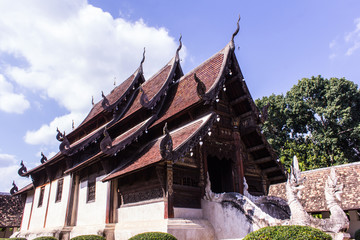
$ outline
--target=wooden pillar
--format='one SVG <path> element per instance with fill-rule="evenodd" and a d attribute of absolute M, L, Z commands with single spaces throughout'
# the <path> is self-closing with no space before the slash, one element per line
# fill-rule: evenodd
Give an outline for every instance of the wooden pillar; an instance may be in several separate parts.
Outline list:
<path fill-rule="evenodd" d="M 206 183 L 208 169 L 207 167 L 207 163 L 206 154 L 204 149 L 205 148 L 200 146 L 199 149 L 199 167 L 200 173 L 199 180 L 199 185 L 201 189 L 201 196 L 203 197 L 205 194 L 205 189 L 207 182 Z"/>
<path fill-rule="evenodd" d="M 43 227 L 45 228 L 46 226 L 47 218 L 49 207 L 51 193 L 52 183 L 50 179 L 49 187 L 49 191 L 47 200 L 47 204 L 45 214 L 44 223 Z"/>
<path fill-rule="evenodd" d="M 74 174 L 72 174 L 71 178 L 71 182 L 69 192 L 69 196 L 67 206 L 66 215 L 65 226 L 74 226 L 76 225 L 76 221 L 78 208 L 78 199 L 79 191 L 80 179 L 78 175 Z"/>
<path fill-rule="evenodd" d="M 106 216 L 106 222 L 107 224 L 111 223 L 115 223 L 116 219 L 116 215 L 115 213 L 116 209 L 117 197 L 117 180 L 110 180 L 112 181 L 108 182 L 107 196 Z"/>
<path fill-rule="evenodd" d="M 244 163 L 246 155 L 245 149 L 241 141 L 240 133 L 239 131 L 239 127 L 240 119 L 238 118 L 234 118 L 233 121 L 233 137 L 235 149 L 235 158 L 236 165 L 235 163 L 238 178 L 239 185 L 237 191 L 239 191 L 242 195 L 244 191 Z"/>
<path fill-rule="evenodd" d="M 174 218 L 173 195 L 173 164 L 171 160 L 167 160 L 166 163 L 166 189 L 165 208 L 165 215 L 164 217 L 165 219 L 170 218 Z"/>

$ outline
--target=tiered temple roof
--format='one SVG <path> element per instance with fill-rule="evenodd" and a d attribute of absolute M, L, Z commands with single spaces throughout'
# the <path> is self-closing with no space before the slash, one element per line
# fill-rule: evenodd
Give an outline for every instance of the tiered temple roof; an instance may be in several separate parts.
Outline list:
<path fill-rule="evenodd" d="M 143 75 L 142 67 L 143 59 L 138 69 L 126 80 L 114 89 L 100 101 L 92 106 L 90 112 L 81 124 L 69 134 L 58 131 L 57 139 L 61 141 L 60 152 L 47 161 L 35 168 L 21 174 L 25 176 L 31 176 L 35 186 L 58 177 L 58 169 L 62 169 L 63 174 L 79 171 L 93 164 L 100 164 L 107 174 L 103 181 L 107 181 L 120 176 L 145 168 L 169 158 L 176 162 L 190 152 L 192 148 L 208 139 L 212 131 L 215 136 L 226 131 L 220 125 L 238 128 L 244 145 L 244 150 L 250 157 L 248 165 L 253 165 L 260 169 L 271 183 L 277 183 L 285 180 L 285 175 L 282 167 L 278 162 L 274 153 L 259 129 L 261 123 L 260 112 L 255 105 L 246 85 L 234 52 L 233 38 L 224 48 L 193 70 L 184 75 L 180 65 L 179 54 L 181 43 L 174 56 L 163 68 L 147 81 Z M 217 154 L 227 154 L 218 142 L 207 143 L 217 145 Z M 169 130 L 164 135 L 163 130 L 166 123 Z"/>

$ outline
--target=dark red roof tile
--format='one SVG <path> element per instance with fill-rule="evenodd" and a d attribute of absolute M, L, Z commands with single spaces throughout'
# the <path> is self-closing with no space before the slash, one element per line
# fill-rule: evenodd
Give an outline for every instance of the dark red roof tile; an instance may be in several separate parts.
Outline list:
<path fill-rule="evenodd" d="M 164 67 L 156 74 L 142 85 L 142 89 L 146 95 L 150 102 L 159 91 L 166 82 L 168 79 L 170 72 L 172 69 L 175 60 L 171 60 L 169 64 L 168 64 Z M 141 92 L 140 92 L 134 101 L 132 105 L 128 111 L 123 118 L 125 118 L 124 119 L 132 114 L 142 108 L 142 106 L 140 102 L 140 98 L 142 94 Z"/>
<path fill-rule="evenodd" d="M 225 49 L 223 50 L 186 75 L 182 77 L 178 83 L 178 86 L 176 94 L 169 108 L 163 116 L 155 122 L 154 126 L 159 123 L 194 104 L 200 100 L 197 94 L 197 84 L 194 79 L 194 73 L 196 73 L 197 77 L 204 83 L 208 93 L 211 88 L 213 88 L 220 76 L 223 64 L 224 63 Z"/>

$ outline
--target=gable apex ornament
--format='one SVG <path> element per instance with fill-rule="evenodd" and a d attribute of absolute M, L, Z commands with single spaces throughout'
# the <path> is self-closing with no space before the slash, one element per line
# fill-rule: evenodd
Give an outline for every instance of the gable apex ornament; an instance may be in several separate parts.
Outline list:
<path fill-rule="evenodd" d="M 143 72 L 143 64 L 145 60 L 145 55 L 146 51 L 145 46 L 143 52 L 143 57 L 140 64 L 140 70 L 142 74 Z"/>
<path fill-rule="evenodd" d="M 181 50 L 182 46 L 182 36 L 180 33 L 179 41 L 179 45 L 176 51 L 176 59 L 179 60 L 179 51 Z"/>
<path fill-rule="evenodd" d="M 235 47 L 234 39 L 235 37 L 238 33 L 240 28 L 239 23 L 241 18 L 239 14 L 239 17 L 237 23 L 237 27 L 235 31 L 232 35 L 231 42 L 231 48 L 234 49 Z"/>

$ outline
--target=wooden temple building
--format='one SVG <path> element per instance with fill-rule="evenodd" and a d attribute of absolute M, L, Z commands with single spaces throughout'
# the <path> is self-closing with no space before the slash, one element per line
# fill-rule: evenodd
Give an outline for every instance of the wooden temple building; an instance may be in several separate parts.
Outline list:
<path fill-rule="evenodd" d="M 60 151 L 49 160 L 43 159 L 42 164 L 28 171 L 24 166 L 19 170 L 19 175 L 31 177 L 33 183 L 14 194 L 23 194 L 27 196 L 19 236 L 33 237 L 43 235 L 53 235 L 61 239 L 68 239 L 73 236 L 87 234 L 102 234 L 109 239 L 126 239 L 140 232 L 153 231 L 170 232 L 179 239 L 191 239 L 188 234 L 204 234 L 196 231 L 211 231 L 211 225 L 203 218 L 201 202 L 204 195 L 207 173 L 210 178 L 213 192 L 242 192 L 244 176 L 249 186 L 248 191 L 254 195 L 266 195 L 270 184 L 286 181 L 285 172 L 262 134 L 259 125 L 266 114 L 257 109 L 247 87 L 234 52 L 234 38 L 236 31 L 231 40 L 225 47 L 189 73 L 184 74 L 180 64 L 179 53 L 181 46 L 181 40 L 174 57 L 161 69 L 149 79 L 145 80 L 142 67 L 143 59 L 140 65 L 131 76 L 106 95 L 102 93 L 102 100 L 94 104 L 88 115 L 79 126 L 67 134 L 58 130 L 57 138 L 60 142 Z M 197 226 L 192 219 L 199 219 Z"/>

